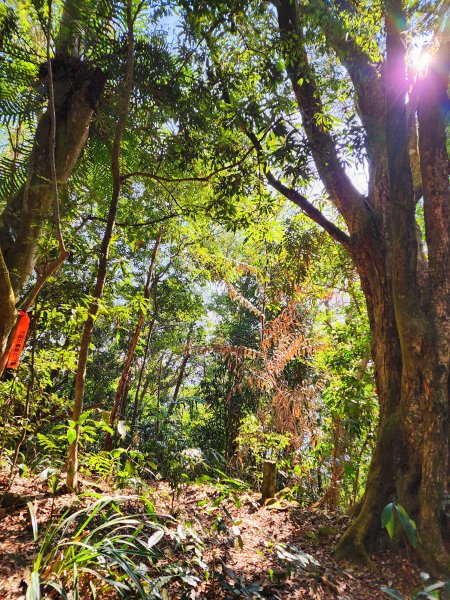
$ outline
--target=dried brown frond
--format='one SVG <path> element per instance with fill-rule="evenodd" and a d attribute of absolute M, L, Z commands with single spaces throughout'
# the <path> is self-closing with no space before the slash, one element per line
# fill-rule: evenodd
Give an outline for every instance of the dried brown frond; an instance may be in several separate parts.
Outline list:
<path fill-rule="evenodd" d="M 241 306 L 245 308 L 260 318 L 264 317 L 263 313 L 239 292 L 235 288 L 232 284 L 226 281 L 225 283 L 227 287 L 229 296 L 231 300 L 238 302 Z"/>

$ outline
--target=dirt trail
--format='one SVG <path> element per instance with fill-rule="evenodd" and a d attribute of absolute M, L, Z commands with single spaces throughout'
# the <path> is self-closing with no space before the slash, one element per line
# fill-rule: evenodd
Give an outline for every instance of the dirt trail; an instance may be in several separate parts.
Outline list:
<path fill-rule="evenodd" d="M 241 507 L 227 500 L 217 510 L 209 511 L 207 503 L 199 507 L 199 502 L 212 500 L 217 493 L 214 487 L 192 485 L 185 489 L 172 507 L 171 491 L 165 482 L 152 483 L 152 500 L 158 510 L 173 514 L 181 522 L 190 521 L 206 542 L 204 558 L 212 574 L 208 582 L 202 581 L 197 590 L 197 598 L 256 598 L 325 600 L 329 599 L 352 600 L 366 600 L 387 598 L 380 590 L 380 585 L 391 585 L 403 593 L 420 586 L 418 570 L 405 559 L 387 550 L 374 558 L 377 567 L 373 572 L 361 567 L 335 561 L 331 550 L 349 522 L 344 514 L 299 508 L 280 503 L 272 507 L 258 507 L 258 494 L 248 494 L 241 497 Z M 0 508 L 0 600 L 24 599 L 34 550 L 32 530 L 27 505 L 20 507 Z M 58 515 L 75 500 L 75 495 L 67 494 L 52 499 L 39 479 L 16 479 L 11 491 L 33 500 L 41 532 L 54 515 Z M 214 530 L 213 524 L 220 513 L 220 533 Z M 108 495 L 125 493 L 105 486 Z M 175 591 L 169 598 L 178 598 Z"/>

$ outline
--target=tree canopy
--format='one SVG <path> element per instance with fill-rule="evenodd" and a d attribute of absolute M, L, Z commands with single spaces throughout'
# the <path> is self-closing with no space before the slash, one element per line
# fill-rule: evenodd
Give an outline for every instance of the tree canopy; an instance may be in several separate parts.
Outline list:
<path fill-rule="evenodd" d="M 121 485 L 165 479 L 176 490 L 202 472 L 203 466 L 260 490 L 265 463 L 275 460 L 279 473 L 276 485 L 301 505 L 352 510 L 352 521 L 336 545 L 336 557 L 372 565 L 382 523 L 393 536 L 397 521 L 422 564 L 434 575 L 450 574 L 448 543 L 450 276 L 450 231 L 447 136 L 448 120 L 449 33 L 444 2 L 315 0 L 147 2 L 141 1 L 8 0 L 0 6 L 0 416 L 2 431 L 0 462 L 8 492 L 19 474 L 48 473 L 68 491 L 81 492 L 83 477 L 104 478 Z M 32 319 L 18 367 L 10 361 L 24 340 L 24 312 Z"/>

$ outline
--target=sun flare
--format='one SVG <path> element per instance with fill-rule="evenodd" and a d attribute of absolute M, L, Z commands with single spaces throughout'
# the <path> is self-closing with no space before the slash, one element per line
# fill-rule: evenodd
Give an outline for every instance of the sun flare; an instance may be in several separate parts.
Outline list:
<path fill-rule="evenodd" d="M 408 59 L 409 67 L 416 77 L 421 78 L 425 77 L 427 73 L 429 67 L 430 61 L 430 53 L 429 49 L 428 44 L 420 42 L 416 42 L 410 49 L 408 55 Z"/>
<path fill-rule="evenodd" d="M 429 66 L 430 60 L 430 55 L 428 51 L 422 49 L 422 51 L 420 55 L 413 65 L 413 69 L 418 76 L 422 77 L 426 75 Z"/>

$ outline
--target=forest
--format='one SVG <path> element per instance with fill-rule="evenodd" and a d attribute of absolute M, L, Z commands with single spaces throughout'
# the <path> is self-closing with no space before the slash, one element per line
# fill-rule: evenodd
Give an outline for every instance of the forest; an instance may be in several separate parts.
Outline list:
<path fill-rule="evenodd" d="M 450 259 L 449 124 L 450 22 L 446 0 L 2 0 L 0 7 L 0 599 L 286 599 L 450 599 Z"/>

